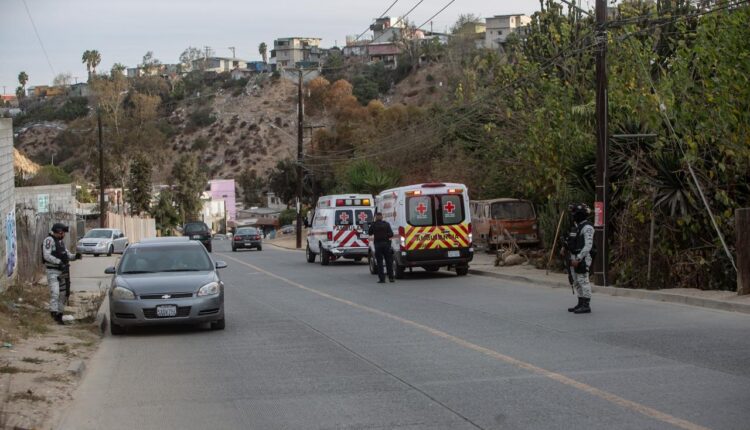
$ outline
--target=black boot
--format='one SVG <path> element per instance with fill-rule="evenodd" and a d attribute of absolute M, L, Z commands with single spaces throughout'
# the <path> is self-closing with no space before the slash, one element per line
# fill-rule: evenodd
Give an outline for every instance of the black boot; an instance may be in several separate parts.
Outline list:
<path fill-rule="evenodd" d="M 581 307 L 583 298 L 579 297 L 578 297 L 577 301 L 578 299 L 577 305 L 573 306 L 575 307 L 568 308 L 568 312 L 576 312 L 574 311 Z"/>
<path fill-rule="evenodd" d="M 587 313 L 591 313 L 590 303 L 590 299 L 588 298 L 582 298 L 583 302 L 582 306 L 575 310 L 574 309 L 574 313 L 579 314 Z"/>

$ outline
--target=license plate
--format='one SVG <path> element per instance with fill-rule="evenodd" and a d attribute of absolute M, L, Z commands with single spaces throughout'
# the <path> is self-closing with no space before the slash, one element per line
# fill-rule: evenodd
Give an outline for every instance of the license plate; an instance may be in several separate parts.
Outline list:
<path fill-rule="evenodd" d="M 456 251 L 458 250 L 454 251 L 449 251 L 447 252 L 448 258 L 456 258 L 460 257 L 460 251 Z"/>
<path fill-rule="evenodd" d="M 245 241 L 244 244 L 246 245 L 250 245 L 253 243 L 250 241 Z"/>
<path fill-rule="evenodd" d="M 191 238 L 195 240 L 198 240 L 202 237 L 199 235 L 193 235 Z"/>
<path fill-rule="evenodd" d="M 177 307 L 173 305 L 165 305 L 161 306 L 157 306 L 156 309 L 157 317 L 175 317 L 177 314 Z"/>

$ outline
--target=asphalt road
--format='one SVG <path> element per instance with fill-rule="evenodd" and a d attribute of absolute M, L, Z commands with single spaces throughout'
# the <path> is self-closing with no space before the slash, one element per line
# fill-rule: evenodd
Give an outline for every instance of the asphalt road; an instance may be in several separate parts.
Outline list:
<path fill-rule="evenodd" d="M 749 429 L 750 421 L 750 315 L 610 296 L 594 296 L 591 315 L 572 315 L 564 309 L 575 301 L 569 291 L 531 286 L 471 275 L 460 279 L 448 271 L 431 274 L 420 272 L 394 284 L 377 284 L 365 264 L 342 263 L 325 267 L 305 262 L 303 253 L 266 246 L 263 251 L 227 252 L 227 241 L 216 241 L 214 257 L 230 264 L 221 274 L 226 283 L 227 328 L 223 331 L 171 328 L 138 331 L 125 336 L 105 338 L 61 427 L 65 429 L 477 429 L 642 429 L 675 428 Z"/>

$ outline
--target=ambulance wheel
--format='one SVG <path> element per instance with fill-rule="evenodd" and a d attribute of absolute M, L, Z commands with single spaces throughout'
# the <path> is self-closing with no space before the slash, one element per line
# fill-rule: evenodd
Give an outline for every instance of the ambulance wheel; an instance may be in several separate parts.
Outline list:
<path fill-rule="evenodd" d="M 403 279 L 405 274 L 405 267 L 398 264 L 398 263 L 394 257 L 393 262 L 393 272 L 396 279 Z"/>
<path fill-rule="evenodd" d="M 370 254 L 368 254 L 368 260 L 369 270 L 372 275 L 376 275 L 377 273 L 376 261 L 374 257 Z"/>
<path fill-rule="evenodd" d="M 314 263 L 315 259 L 315 254 L 312 252 L 308 243 L 306 247 L 306 261 L 309 263 Z"/>
<path fill-rule="evenodd" d="M 363 257 L 359 256 L 361 257 L 354 257 L 353 261 L 354 260 L 356 262 L 361 262 L 363 259 Z"/>
<path fill-rule="evenodd" d="M 330 253 L 329 253 L 323 249 L 321 249 L 320 257 L 321 263 L 321 265 L 326 266 L 330 264 L 331 258 Z"/>
<path fill-rule="evenodd" d="M 468 274 L 469 270 L 469 266 L 467 265 L 463 266 L 456 266 L 456 268 L 455 269 L 458 276 L 465 276 Z"/>

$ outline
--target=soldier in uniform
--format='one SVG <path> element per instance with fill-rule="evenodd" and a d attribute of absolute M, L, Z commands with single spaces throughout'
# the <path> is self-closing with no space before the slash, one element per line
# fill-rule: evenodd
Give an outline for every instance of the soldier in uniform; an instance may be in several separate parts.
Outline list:
<path fill-rule="evenodd" d="M 579 314 L 591 312 L 590 302 L 592 290 L 589 278 L 590 269 L 595 255 L 594 238 L 594 227 L 588 220 L 591 210 L 585 203 L 577 203 L 569 206 L 571 218 L 571 227 L 566 241 L 563 245 L 562 252 L 568 255 L 567 260 L 569 279 L 578 297 L 577 305 L 567 310 Z"/>
<path fill-rule="evenodd" d="M 55 223 L 52 227 L 50 234 L 44 240 L 42 244 L 42 257 L 46 270 L 48 285 L 50 289 L 50 313 L 53 319 L 62 325 L 63 321 L 63 313 L 70 291 L 70 286 L 69 277 L 63 280 L 63 287 L 64 291 L 61 291 L 61 277 L 69 273 L 69 261 L 80 258 L 80 254 L 72 254 L 66 248 L 63 241 L 64 236 L 69 230 L 66 225 L 59 223 Z"/>
<path fill-rule="evenodd" d="M 394 282 L 393 265 L 393 255 L 391 247 L 391 240 L 393 233 L 389 223 L 383 221 L 383 216 L 381 212 L 377 212 L 375 217 L 375 221 L 369 226 L 368 233 L 374 245 L 377 270 L 379 280 L 378 283 L 385 283 L 384 264 L 390 282 Z"/>

